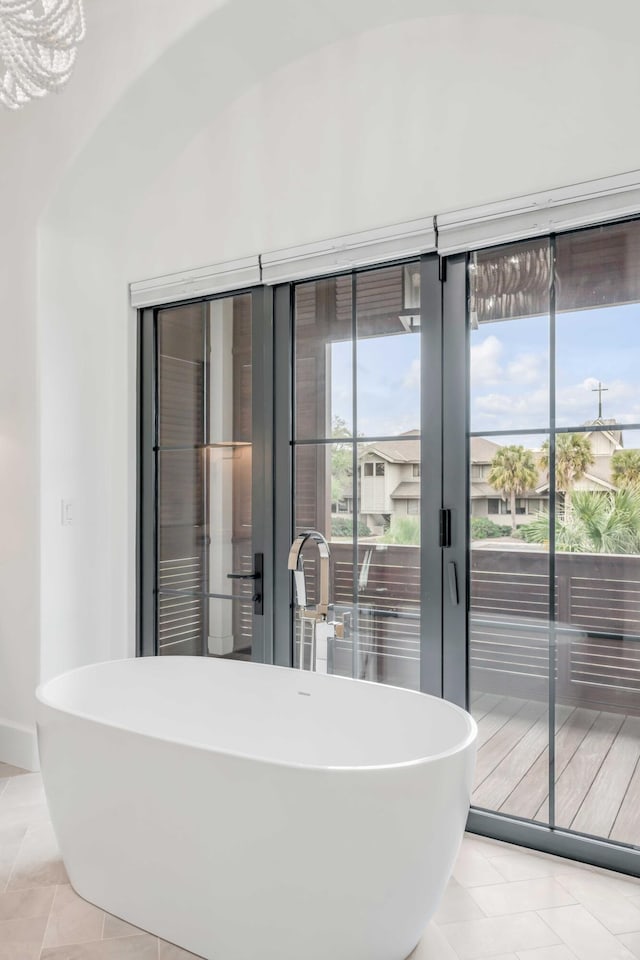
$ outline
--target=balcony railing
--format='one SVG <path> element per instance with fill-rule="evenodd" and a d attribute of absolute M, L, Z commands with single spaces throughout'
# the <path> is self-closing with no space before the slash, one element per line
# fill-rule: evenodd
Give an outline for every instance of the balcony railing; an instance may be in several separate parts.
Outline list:
<path fill-rule="evenodd" d="M 555 682 L 555 699 L 564 703 L 640 714 L 640 557 L 585 554 L 556 554 L 553 593 L 555 622 L 549 620 L 551 603 L 549 555 L 541 551 L 486 549 L 472 551 L 470 586 L 470 654 L 471 685 L 474 692 L 508 692 L 512 695 L 546 699 L 550 676 Z M 419 680 L 420 618 L 419 547 L 362 544 L 358 548 L 356 579 L 358 586 L 358 614 L 355 632 L 358 665 L 367 678 L 416 688 Z M 334 541 L 331 546 L 334 563 L 334 597 L 338 608 L 351 609 L 354 583 L 352 545 Z M 347 641 L 338 651 L 337 669 L 349 673 L 353 657 L 352 641 Z"/>

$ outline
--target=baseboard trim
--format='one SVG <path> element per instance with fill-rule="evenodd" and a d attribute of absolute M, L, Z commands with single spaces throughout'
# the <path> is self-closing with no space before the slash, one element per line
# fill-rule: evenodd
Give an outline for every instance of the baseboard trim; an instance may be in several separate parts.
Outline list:
<path fill-rule="evenodd" d="M 39 771 L 39 759 L 37 745 L 37 738 L 35 729 L 0 718 L 0 761 L 11 765 L 32 771 Z"/>

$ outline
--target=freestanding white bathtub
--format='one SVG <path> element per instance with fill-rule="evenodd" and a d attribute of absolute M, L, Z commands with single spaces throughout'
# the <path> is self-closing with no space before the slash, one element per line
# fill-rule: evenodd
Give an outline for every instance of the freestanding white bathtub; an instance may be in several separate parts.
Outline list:
<path fill-rule="evenodd" d="M 468 811 L 475 755 L 476 726 L 469 714 L 445 701 L 391 687 L 263 665 L 177 656 L 108 662 L 75 670 L 43 684 L 38 691 L 38 731 L 43 777 L 53 823 L 72 885 L 81 896 L 109 912 L 201 956 L 217 960 L 404 960 L 416 945 L 443 892 L 458 851 Z"/>

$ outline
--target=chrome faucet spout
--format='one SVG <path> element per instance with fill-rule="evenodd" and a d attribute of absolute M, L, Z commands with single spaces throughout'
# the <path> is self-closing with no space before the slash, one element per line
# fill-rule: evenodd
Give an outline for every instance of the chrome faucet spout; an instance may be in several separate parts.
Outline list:
<path fill-rule="evenodd" d="M 329 604 L 330 551 L 328 542 L 320 532 L 311 529 L 302 532 L 294 541 L 290 549 L 288 560 L 288 569 L 294 573 L 295 602 L 299 612 L 300 622 L 300 646 L 299 669 L 304 669 L 305 662 L 304 649 L 305 645 L 304 634 L 305 625 L 310 623 L 311 631 L 310 669 L 320 673 L 327 673 L 332 667 L 333 648 L 336 638 L 344 638 L 344 625 L 333 621 L 333 607 Z M 313 541 L 317 546 L 320 558 L 318 590 L 318 602 L 315 607 L 308 606 L 302 551 L 307 541 Z"/>
<path fill-rule="evenodd" d="M 297 606 L 303 609 L 307 609 L 307 595 L 302 556 L 302 550 L 307 541 L 311 540 L 317 544 L 320 559 L 319 598 L 315 613 L 317 619 L 326 619 L 329 612 L 330 549 L 326 539 L 319 531 L 309 530 L 301 533 L 294 541 L 290 549 L 288 560 L 288 569 L 294 572 L 294 581 Z"/>

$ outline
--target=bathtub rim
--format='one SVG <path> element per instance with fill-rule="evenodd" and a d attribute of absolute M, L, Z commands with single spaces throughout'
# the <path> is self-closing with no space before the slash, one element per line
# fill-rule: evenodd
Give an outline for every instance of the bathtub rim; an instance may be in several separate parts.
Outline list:
<path fill-rule="evenodd" d="M 42 682 L 35 688 L 35 698 L 38 705 L 69 717 L 73 717 L 109 729 L 118 730 L 159 742 L 163 742 L 220 755 L 282 768 L 310 771 L 345 773 L 393 771 L 427 765 L 464 753 L 477 739 L 478 728 L 475 720 L 467 710 L 441 697 L 389 684 L 380 684 L 374 681 L 354 679 L 337 675 L 330 675 L 332 681 L 365 684 L 371 687 L 398 690 L 407 695 L 425 697 L 445 705 L 463 718 L 467 726 L 467 735 L 453 747 L 430 755 L 391 763 L 361 764 L 322 764 L 270 758 L 174 736 L 160 736 L 77 710 L 71 710 L 47 697 L 46 688 L 68 676 L 97 668 L 105 664 L 126 663 L 158 658 L 126 657 L 95 662 L 72 668 Z M 311 671 L 299 671 L 292 667 L 252 662 L 252 666 L 272 668 L 278 670 L 287 670 L 308 675 Z M 186 659 L 199 660 L 204 658 L 194 656 Z"/>

